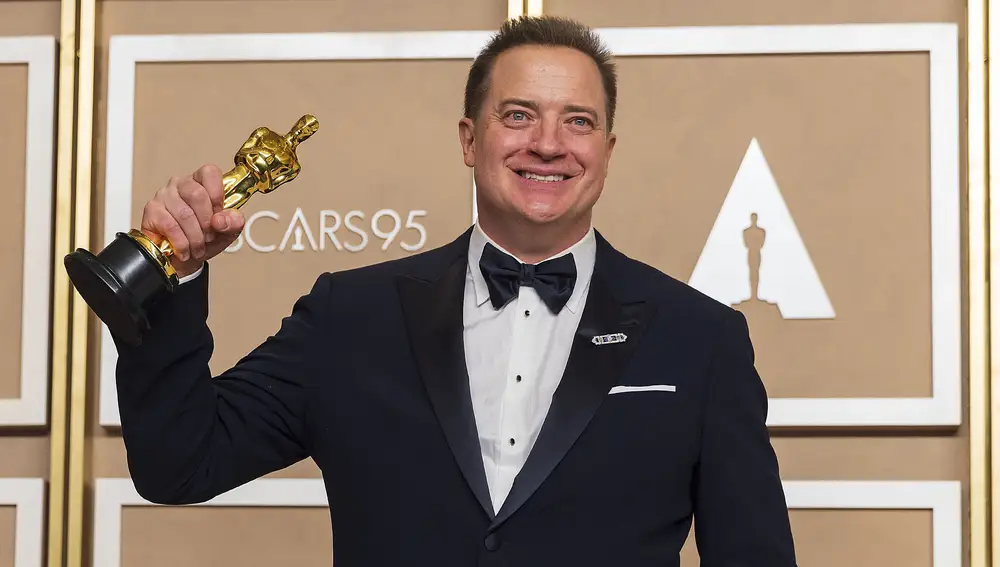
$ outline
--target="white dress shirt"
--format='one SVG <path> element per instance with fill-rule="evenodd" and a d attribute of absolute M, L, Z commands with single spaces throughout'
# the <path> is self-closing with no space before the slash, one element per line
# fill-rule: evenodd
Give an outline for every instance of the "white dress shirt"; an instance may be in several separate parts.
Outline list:
<path fill-rule="evenodd" d="M 553 394 L 561 380 L 586 300 L 596 257 L 596 243 L 593 228 L 571 248 L 554 256 L 572 253 L 577 268 L 577 280 L 572 294 L 564 308 L 556 316 L 550 312 L 532 287 L 521 287 L 517 297 L 499 310 L 493 309 L 485 279 L 479 267 L 480 258 L 487 241 L 506 253 L 476 225 L 471 233 L 464 301 L 464 342 L 472 399 L 486 476 L 494 510 L 499 511 L 535 442 L 547 414 Z"/>

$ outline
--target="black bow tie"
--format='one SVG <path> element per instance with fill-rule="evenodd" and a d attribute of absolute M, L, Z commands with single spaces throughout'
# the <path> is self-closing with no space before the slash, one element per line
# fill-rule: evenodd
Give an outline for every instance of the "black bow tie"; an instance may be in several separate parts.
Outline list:
<path fill-rule="evenodd" d="M 479 265 L 488 287 L 491 301 L 495 309 L 500 309 L 517 296 L 521 285 L 533 287 L 552 313 L 558 313 L 566 303 L 572 294 L 577 274 L 576 267 L 572 254 L 568 254 L 537 264 L 522 264 L 509 255 L 501 251 L 491 244 L 487 243 L 480 260 Z"/>

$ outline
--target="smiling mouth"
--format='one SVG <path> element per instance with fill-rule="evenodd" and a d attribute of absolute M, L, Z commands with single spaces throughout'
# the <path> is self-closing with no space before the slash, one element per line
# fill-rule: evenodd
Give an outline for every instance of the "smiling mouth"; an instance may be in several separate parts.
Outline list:
<path fill-rule="evenodd" d="M 526 179 L 543 182 L 557 182 L 566 180 L 569 176 L 561 174 L 541 175 L 525 171 L 517 171 L 518 175 Z"/>

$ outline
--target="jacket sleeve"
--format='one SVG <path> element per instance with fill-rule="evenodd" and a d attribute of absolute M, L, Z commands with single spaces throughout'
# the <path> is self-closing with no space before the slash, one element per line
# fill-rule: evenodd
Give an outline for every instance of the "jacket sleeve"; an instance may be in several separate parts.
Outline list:
<path fill-rule="evenodd" d="M 764 386 L 754 366 L 754 354 L 745 317 L 737 311 L 730 311 L 715 344 L 710 367 L 702 436 L 701 452 L 696 478 L 694 523 L 696 540 L 702 567 L 794 567 L 796 563 L 792 533 L 777 461 L 766 425 L 767 398 Z"/>
<path fill-rule="evenodd" d="M 323 345 L 326 336 L 330 283 L 329 273 L 318 278 L 310 292 L 298 299 L 276 333 L 214 380 L 208 365 L 215 345 L 207 324 L 209 272 L 207 267 L 200 276 L 178 287 L 175 293 L 150 311 L 150 330 L 138 348 L 118 341 L 117 390 L 122 432 L 130 473 L 140 496 L 159 504 L 185 504 L 205 501 L 238 486 L 310 456 L 306 423 L 307 389 L 324 371 Z"/>

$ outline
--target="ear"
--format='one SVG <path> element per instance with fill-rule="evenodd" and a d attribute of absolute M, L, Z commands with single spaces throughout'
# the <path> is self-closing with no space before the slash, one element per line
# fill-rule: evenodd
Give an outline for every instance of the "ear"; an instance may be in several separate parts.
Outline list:
<path fill-rule="evenodd" d="M 469 118 L 462 118 L 459 122 L 459 138 L 463 153 L 464 163 L 469 167 L 475 167 L 475 123 Z"/>
<path fill-rule="evenodd" d="M 606 140 L 607 147 L 606 156 L 605 170 L 607 176 L 607 171 L 609 170 L 610 162 L 616 142 L 617 136 L 613 133 L 609 133 Z"/>

